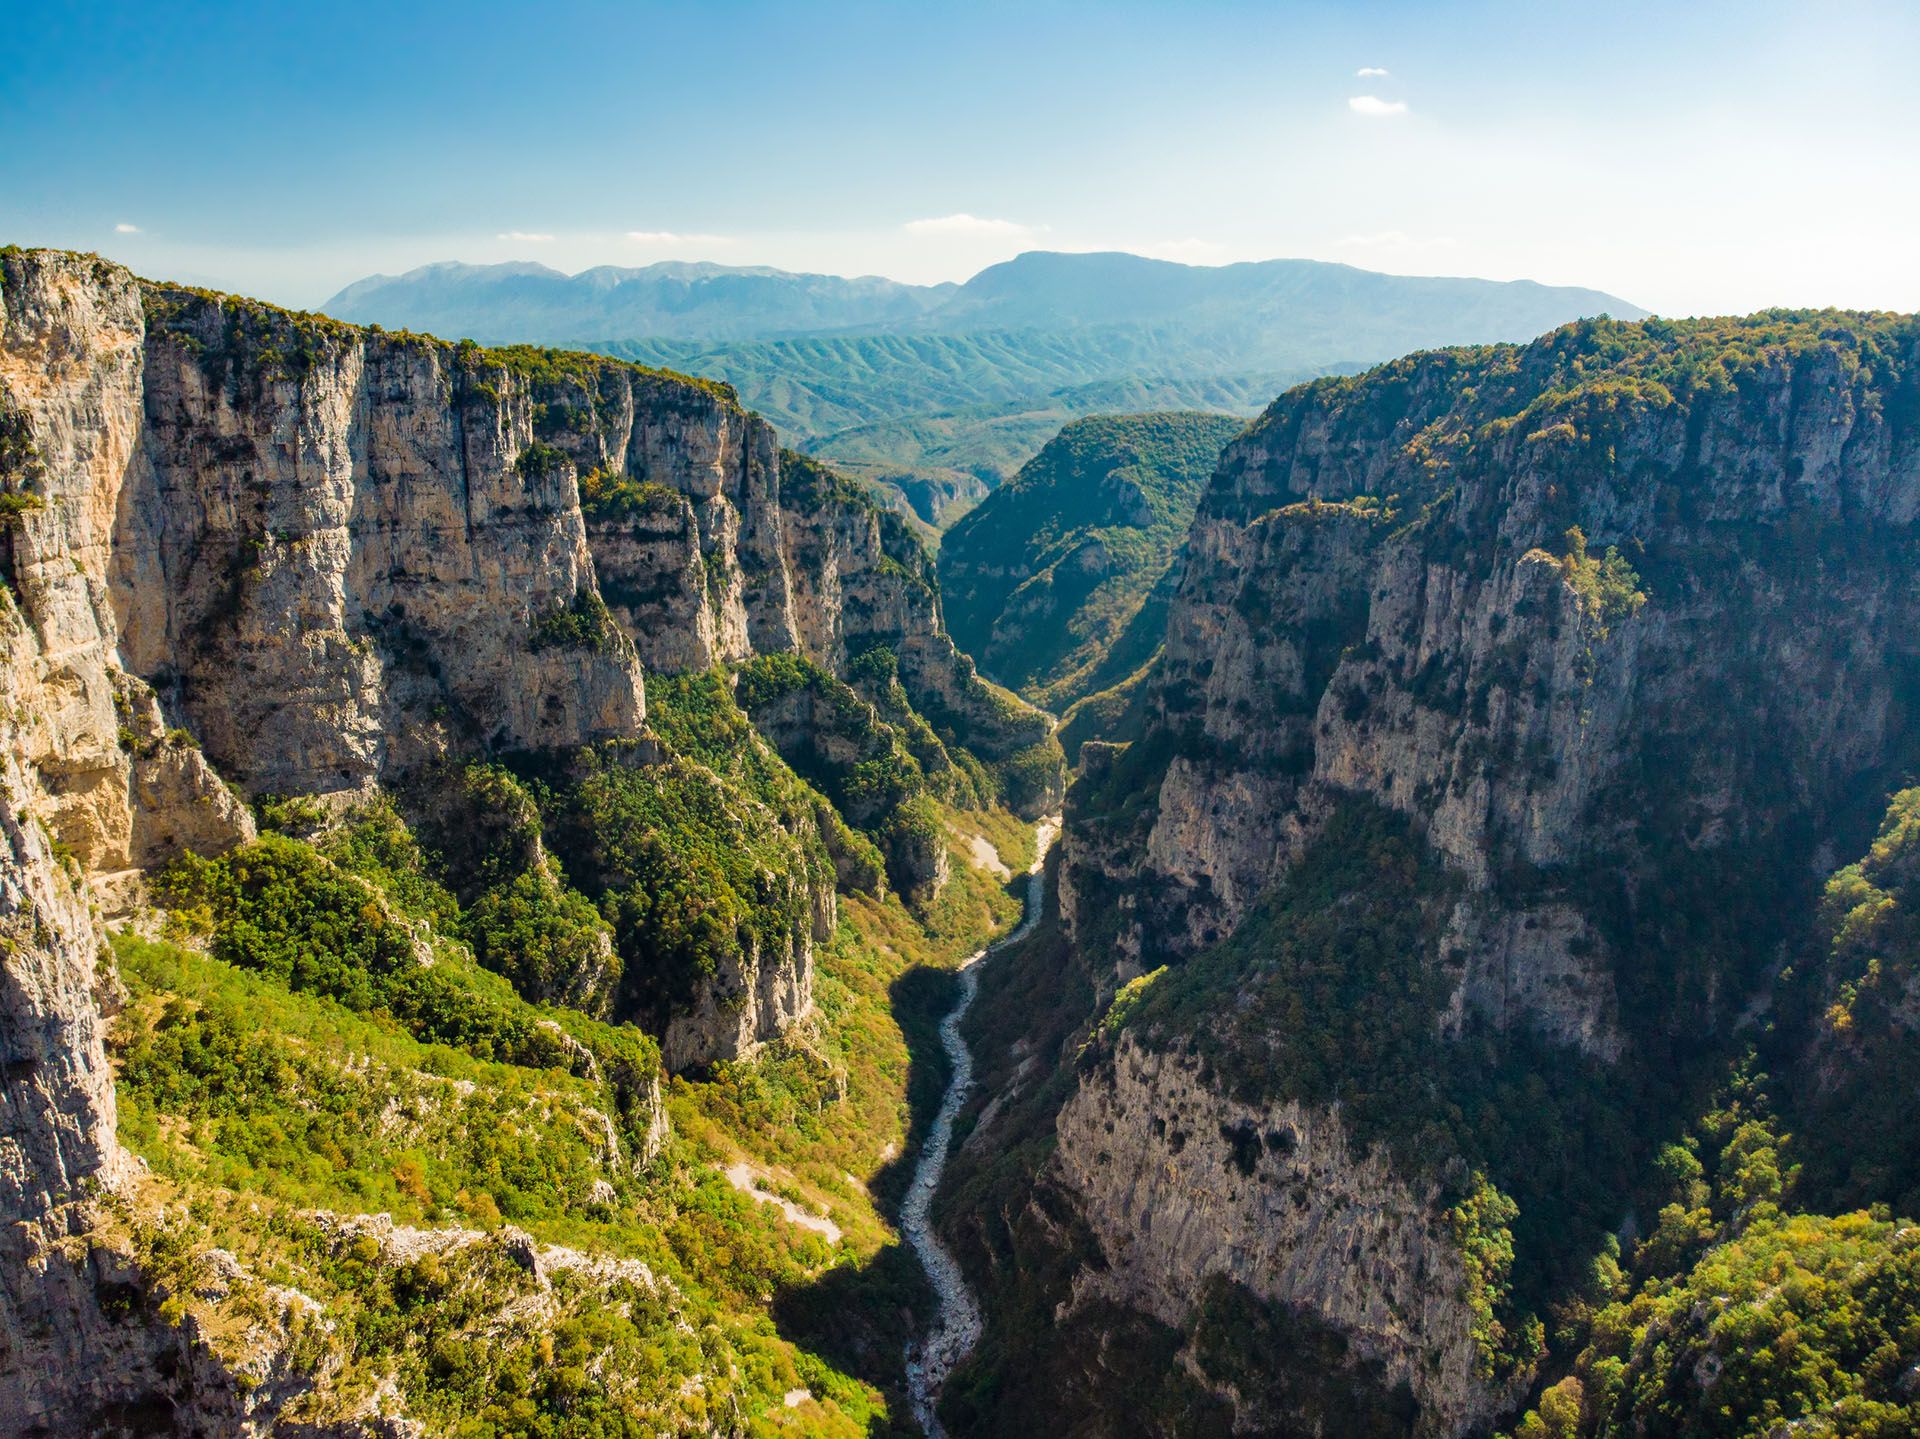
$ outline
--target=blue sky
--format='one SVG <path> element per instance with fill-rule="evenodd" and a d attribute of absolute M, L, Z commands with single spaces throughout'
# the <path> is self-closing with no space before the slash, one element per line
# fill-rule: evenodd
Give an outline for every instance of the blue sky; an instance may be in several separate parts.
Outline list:
<path fill-rule="evenodd" d="M 562 269 L 690 257 L 926 281 L 960 277 L 1024 249 L 1126 249 L 1199 263 L 1301 255 L 1405 273 L 1470 274 L 1595 285 L 1674 315 L 1803 303 L 1920 308 L 1920 3 L 1405 3 L 959 4 L 545 4 L 106 4 L 0 1 L 0 241 L 97 249 L 141 270 L 311 305 L 358 276 L 439 260 L 536 259 Z"/>

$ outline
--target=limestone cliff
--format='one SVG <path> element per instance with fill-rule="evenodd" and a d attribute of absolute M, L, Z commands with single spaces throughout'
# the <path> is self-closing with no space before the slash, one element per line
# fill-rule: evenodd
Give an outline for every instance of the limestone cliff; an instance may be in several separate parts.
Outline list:
<path fill-rule="evenodd" d="M 1337 1113 L 1292 1101 L 1254 1107 L 1221 1097 L 1208 1085 L 1200 1059 L 1187 1053 L 1148 1053 L 1130 1035 L 1080 1086 L 1059 1115 L 1057 1182 L 1087 1200 L 1078 1209 L 1105 1262 L 1082 1269 L 1070 1303 L 1080 1310 L 1103 1298 L 1140 1309 L 1175 1329 L 1192 1325 L 1198 1297 L 1210 1281 L 1226 1280 L 1261 1301 L 1312 1315 L 1340 1332 L 1378 1369 L 1377 1385 L 1410 1389 L 1442 1429 L 1451 1430 L 1474 1418 L 1480 1395 L 1471 1311 L 1462 1298 L 1467 1282 L 1456 1242 L 1428 1185 L 1412 1185 L 1394 1172 L 1384 1153 L 1356 1154 Z"/>
<path fill-rule="evenodd" d="M 0 318 L 0 489 L 5 496 L 0 598 L 0 846 L 0 1222 L 6 1249 L 0 1295 L 0 1425 L 12 1434 L 138 1395 L 171 1345 L 162 1337 L 109 1331 L 99 1295 L 116 1270 L 112 1253 L 86 1244 L 100 1197 L 128 1180 L 132 1162 L 116 1143 L 114 1086 L 103 1043 L 104 1022 L 119 997 L 94 900 L 112 900 L 124 872 L 164 856 L 182 839 L 213 849 L 250 833 L 250 819 L 194 750 L 153 733 L 153 701 L 145 687 L 119 672 L 107 580 L 119 479 L 138 445 L 142 318 L 139 292 L 126 273 L 76 260 L 28 266 L 8 256 Z"/>
<path fill-rule="evenodd" d="M 1920 329 L 1911 318 L 1825 314 L 1717 322 L 1573 325 L 1529 345 L 1428 354 L 1287 393 L 1225 454 L 1191 527 L 1141 739 L 1126 748 L 1091 745 L 1067 810 L 1060 907 L 1076 953 L 1103 995 L 1166 964 L 1172 998 L 1125 1022 L 1117 1049 L 1077 1080 L 1018 1234 L 1091 1235 L 1090 1280 L 1068 1308 L 1118 1336 L 1114 1305 L 1199 1334 L 1203 1285 L 1220 1274 L 1336 1330 L 1414 1389 L 1419 1433 L 1467 1433 L 1496 1421 L 1533 1358 L 1524 1307 L 1458 1278 L 1469 1242 L 1438 1222 L 1443 1211 L 1507 1232 L 1541 1304 L 1567 1254 L 1595 1253 L 1688 1079 L 1766 1003 L 1782 949 L 1803 932 L 1814 877 L 1863 844 L 1891 786 L 1914 762 L 1920 650 Z M 1404 818 L 1411 846 L 1348 844 L 1341 886 L 1312 878 L 1331 826 L 1360 804 Z M 1285 1156 L 1251 1147 L 1240 1171 L 1220 1138 L 1243 1123 L 1296 1135 Z M 1611 1124 L 1609 1159 L 1549 1175 L 1570 1128 L 1586 1141 Z M 1300 1215 L 1267 1188 L 1270 1175 L 1305 1201 Z M 1236 1428 L 1258 1428 L 1257 1406 L 1237 1409 Z"/>
<path fill-rule="evenodd" d="M 1448 948 L 1458 974 L 1456 1006 L 1614 1055 L 1621 1044 L 1599 907 L 1565 881 L 1586 866 L 1644 867 L 1666 845 L 1704 856 L 1787 842 L 1791 827 L 1856 804 L 1854 786 L 1900 759 L 1915 670 L 1912 528 L 1920 505 L 1920 461 L 1911 412 L 1912 327 L 1873 337 L 1879 370 L 1845 337 L 1818 342 L 1811 326 L 1776 339 L 1758 323 L 1700 341 L 1687 366 L 1734 365 L 1733 374 L 1658 377 L 1649 359 L 1681 345 L 1641 327 L 1573 326 L 1522 350 L 1440 353 L 1289 393 L 1227 454 L 1195 520 L 1155 698 L 1151 822 L 1119 861 L 1158 895 L 1126 935 L 1148 955 L 1186 953 L 1227 931 L 1296 854 L 1333 792 L 1361 792 L 1418 819 L 1432 846 L 1469 882 Z M 1068 889 L 1110 867 L 1091 824 L 1081 831 Z M 1606 546 L 1619 549 L 1633 583 L 1601 574 Z M 1641 806 L 1656 775 L 1658 810 Z"/>

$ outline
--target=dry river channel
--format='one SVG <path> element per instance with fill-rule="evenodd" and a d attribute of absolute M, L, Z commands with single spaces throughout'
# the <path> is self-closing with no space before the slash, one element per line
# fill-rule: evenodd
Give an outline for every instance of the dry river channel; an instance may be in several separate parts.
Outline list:
<path fill-rule="evenodd" d="M 959 1028 L 977 993 L 981 965 L 1001 949 L 1026 939 L 1038 925 L 1044 902 L 1044 866 L 1047 853 L 1060 828 L 1057 816 L 1042 820 L 1036 828 L 1036 857 L 1028 874 L 1024 913 L 1016 930 L 968 958 L 960 968 L 960 997 L 940 1024 L 940 1038 L 953 1070 L 940 1108 L 924 1142 L 900 1219 L 902 1233 L 919 1257 L 937 1297 L 937 1315 L 921 1340 L 908 1348 L 907 1371 L 913 1413 L 928 1439 L 945 1439 L 934 1410 L 943 1387 L 954 1366 L 970 1352 L 980 1337 L 982 1322 L 978 1303 L 951 1253 L 936 1234 L 930 1216 L 931 1205 L 942 1178 L 957 1115 L 973 1083 L 973 1061 Z"/>

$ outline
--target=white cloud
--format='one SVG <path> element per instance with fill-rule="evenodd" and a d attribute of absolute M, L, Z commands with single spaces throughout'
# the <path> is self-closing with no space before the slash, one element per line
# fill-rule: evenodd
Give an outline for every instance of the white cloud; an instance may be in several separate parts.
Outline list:
<path fill-rule="evenodd" d="M 957 213 L 946 216 L 913 220 L 903 225 L 903 230 L 910 235 L 950 235 L 1011 238 L 1030 235 L 1045 229 L 1003 219 L 977 217 L 966 213 Z"/>
<path fill-rule="evenodd" d="M 1355 113 L 1371 117 L 1393 117 L 1407 113 L 1408 107 L 1405 101 L 1388 101 L 1372 95 L 1352 96 L 1348 102 L 1349 108 Z"/>
<path fill-rule="evenodd" d="M 114 228 L 116 233 L 126 235 L 131 235 L 143 233 L 139 226 L 124 221 L 116 224 Z"/>
<path fill-rule="evenodd" d="M 738 242 L 732 237 L 708 234 L 634 230 L 626 232 L 623 237 L 628 243 L 648 247 L 696 247 L 729 246 Z"/>
<path fill-rule="evenodd" d="M 556 237 L 549 233 L 537 233 L 518 231 L 510 231 L 501 233 L 496 236 L 497 240 L 519 243 L 552 243 Z"/>
<path fill-rule="evenodd" d="M 1361 68 L 1355 72 L 1358 78 L 1383 78 L 1389 76 L 1390 72 L 1384 68 L 1370 66 Z"/>

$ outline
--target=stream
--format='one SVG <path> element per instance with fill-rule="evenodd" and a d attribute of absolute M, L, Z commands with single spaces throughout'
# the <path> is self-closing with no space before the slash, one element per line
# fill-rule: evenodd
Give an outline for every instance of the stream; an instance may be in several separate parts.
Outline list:
<path fill-rule="evenodd" d="M 1043 819 L 1036 828 L 1036 857 L 1029 872 L 1023 917 L 1013 932 L 969 957 L 960 968 L 960 997 L 940 1025 L 941 1042 L 952 1064 L 952 1074 L 940 1108 L 926 1138 L 901 1215 L 900 1227 L 907 1241 L 919 1257 L 937 1297 L 937 1317 L 919 1342 L 908 1347 L 907 1372 L 913 1412 L 927 1439 L 945 1439 L 934 1410 L 951 1369 L 977 1344 L 983 1326 L 978 1304 L 953 1256 L 934 1231 L 929 1210 L 942 1178 L 957 1115 L 973 1083 L 973 1061 L 959 1028 L 977 992 L 981 963 L 1002 948 L 1026 939 L 1037 926 L 1043 909 L 1045 856 L 1060 827 L 1058 818 Z"/>

